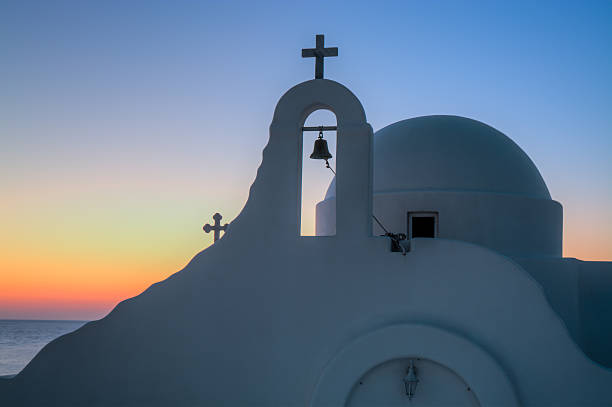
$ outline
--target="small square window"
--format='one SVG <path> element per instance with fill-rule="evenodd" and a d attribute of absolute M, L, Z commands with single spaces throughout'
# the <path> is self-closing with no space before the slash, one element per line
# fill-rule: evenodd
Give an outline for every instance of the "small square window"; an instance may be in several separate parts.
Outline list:
<path fill-rule="evenodd" d="M 409 238 L 433 238 L 437 237 L 437 231 L 438 227 L 437 222 L 438 218 L 438 214 L 433 212 L 413 212 L 408 214 L 408 234 Z"/>

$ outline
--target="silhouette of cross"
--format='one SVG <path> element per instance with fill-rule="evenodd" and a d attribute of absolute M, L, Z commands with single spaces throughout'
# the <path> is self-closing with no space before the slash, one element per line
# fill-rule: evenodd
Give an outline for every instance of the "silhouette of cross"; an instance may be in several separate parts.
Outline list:
<path fill-rule="evenodd" d="M 215 220 L 214 226 L 209 225 L 211 224 L 206 224 L 203 226 L 203 230 L 207 233 L 214 231 L 214 242 L 216 242 L 220 237 L 220 231 L 226 231 L 228 225 L 227 223 L 222 226 L 220 224 L 222 217 L 219 213 L 215 213 L 213 216 L 214 222 Z"/>
<path fill-rule="evenodd" d="M 324 48 L 324 35 L 316 35 L 316 48 L 306 49 L 302 49 L 302 57 L 306 58 L 309 57 L 316 57 L 315 68 L 315 79 L 323 79 L 324 67 L 324 58 L 327 57 L 338 56 L 338 48 L 336 47 Z"/>

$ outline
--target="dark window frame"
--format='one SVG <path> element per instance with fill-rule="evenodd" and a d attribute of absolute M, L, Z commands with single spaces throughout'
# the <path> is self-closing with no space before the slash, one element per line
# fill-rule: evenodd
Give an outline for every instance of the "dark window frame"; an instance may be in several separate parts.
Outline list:
<path fill-rule="evenodd" d="M 413 212 L 407 212 L 407 235 L 409 239 L 413 239 L 413 230 L 412 232 L 413 224 L 413 218 L 423 218 L 425 217 L 434 219 L 434 223 L 433 238 L 437 238 L 439 229 L 439 213 L 432 211 L 417 211 Z"/>

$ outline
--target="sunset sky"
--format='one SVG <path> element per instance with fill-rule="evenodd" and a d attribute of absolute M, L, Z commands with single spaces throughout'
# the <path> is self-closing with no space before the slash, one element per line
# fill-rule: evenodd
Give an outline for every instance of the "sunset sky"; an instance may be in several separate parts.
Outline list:
<path fill-rule="evenodd" d="M 504 132 L 526 151 L 541 171 L 553 198 L 564 205 L 564 256 L 590 260 L 612 260 L 612 14 L 612 2 L 506 2 L 430 1 L 352 2 L 60 1 L 7 0 L 0 3 L 0 222 L 0 318 L 69 319 L 95 320 L 107 314 L 116 304 L 181 269 L 198 252 L 213 242 L 201 229 L 219 211 L 228 223 L 241 211 L 262 156 L 275 103 L 291 86 L 313 77 L 314 61 L 300 58 L 300 49 L 314 46 L 315 34 L 325 33 L 327 46 L 339 46 L 339 57 L 326 61 L 325 76 L 343 83 L 360 98 L 374 131 L 404 118 L 433 114 L 455 114 L 480 120 Z M 303 231 L 314 232 L 314 203 L 322 199 L 332 175 L 318 163 L 305 166 Z M 330 122 L 330 114 L 320 113 L 308 123 Z"/>

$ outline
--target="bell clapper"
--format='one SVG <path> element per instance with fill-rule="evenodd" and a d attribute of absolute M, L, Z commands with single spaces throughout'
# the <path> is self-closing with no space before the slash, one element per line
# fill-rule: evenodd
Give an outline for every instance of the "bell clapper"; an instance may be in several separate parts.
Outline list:
<path fill-rule="evenodd" d="M 329 163 L 327 159 L 325 160 L 326 168 L 330 169 L 331 172 L 335 175 L 336 175 L 336 173 L 332 168 Z"/>

